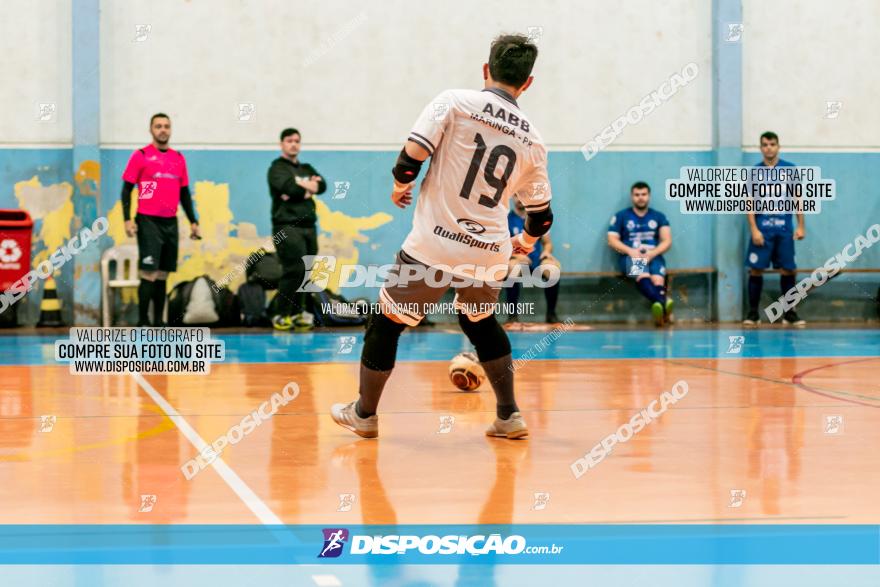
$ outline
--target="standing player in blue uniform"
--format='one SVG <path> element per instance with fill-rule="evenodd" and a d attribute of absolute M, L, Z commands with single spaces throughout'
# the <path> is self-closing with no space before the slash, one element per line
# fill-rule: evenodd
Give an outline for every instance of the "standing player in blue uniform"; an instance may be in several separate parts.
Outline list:
<path fill-rule="evenodd" d="M 803 239 L 805 235 L 805 227 L 803 214 L 797 214 L 797 228 L 793 229 L 791 213 L 780 214 L 748 214 L 748 220 L 751 236 L 747 253 L 747 265 L 750 269 L 748 284 L 749 311 L 743 323 L 749 325 L 758 324 L 760 320 L 758 308 L 763 287 L 763 272 L 772 262 L 774 267 L 781 269 L 780 284 L 783 295 L 795 286 L 796 271 L 794 241 Z M 792 163 L 779 158 L 779 142 L 777 134 L 769 131 L 762 134 L 760 138 L 760 147 L 763 158 L 755 167 L 793 167 Z M 783 323 L 800 326 L 806 324 L 792 308 L 783 315 Z"/>
<path fill-rule="evenodd" d="M 650 197 L 650 188 L 647 183 L 640 181 L 633 184 L 631 188 L 632 207 L 620 211 L 612 217 L 609 224 L 607 241 L 610 248 L 620 254 L 620 267 L 625 276 L 634 278 L 638 289 L 642 295 L 652 302 L 651 311 L 657 326 L 662 326 L 665 320 L 671 316 L 673 303 L 666 293 L 666 267 L 663 255 L 672 245 L 671 230 L 667 219 L 664 214 L 649 207 Z"/>
<path fill-rule="evenodd" d="M 552 254 L 553 246 L 549 231 L 537 241 L 534 248 L 527 256 L 529 269 L 533 271 L 542 264 L 559 264 Z M 512 197 L 510 204 L 510 211 L 508 215 L 508 226 L 511 238 L 525 232 L 526 212 L 525 207 L 518 197 Z M 543 288 L 546 304 L 546 322 L 552 324 L 561 322 L 556 313 L 556 308 L 561 284 L 557 280 L 556 284 Z M 516 282 L 505 289 L 505 298 L 507 303 L 516 308 L 523 284 Z M 513 325 L 519 321 L 519 316 L 515 312 L 508 315 L 508 324 Z M 514 255 L 511 260 L 512 262 L 521 256 Z"/>

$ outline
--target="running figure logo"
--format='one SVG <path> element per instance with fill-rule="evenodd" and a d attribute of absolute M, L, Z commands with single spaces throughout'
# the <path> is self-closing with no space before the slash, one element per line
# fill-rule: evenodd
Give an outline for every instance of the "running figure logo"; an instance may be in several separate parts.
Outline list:
<path fill-rule="evenodd" d="M 323 547 L 317 558 L 334 558 L 338 557 L 342 554 L 344 545 L 347 541 L 349 537 L 349 530 L 342 528 L 332 528 L 328 529 L 323 529 L 324 541 Z"/>
<path fill-rule="evenodd" d="M 327 255 L 304 255 L 303 260 L 307 270 L 303 282 L 297 290 L 299 292 L 317 293 L 324 290 L 328 287 L 330 278 L 336 267 L 336 257 Z"/>

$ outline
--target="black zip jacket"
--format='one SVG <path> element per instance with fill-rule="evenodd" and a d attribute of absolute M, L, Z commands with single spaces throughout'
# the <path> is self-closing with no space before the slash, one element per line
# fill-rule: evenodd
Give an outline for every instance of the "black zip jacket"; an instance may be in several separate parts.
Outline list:
<path fill-rule="evenodd" d="M 313 227 L 317 220 L 315 203 L 312 198 L 305 198 L 306 191 L 295 182 L 296 176 L 307 180 L 313 175 L 320 175 L 310 164 L 299 162 L 295 163 L 283 157 L 279 157 L 272 162 L 268 172 L 268 181 L 272 203 L 271 210 L 273 226 L 284 226 Z M 322 176 L 318 181 L 318 195 L 326 191 L 326 183 Z"/>

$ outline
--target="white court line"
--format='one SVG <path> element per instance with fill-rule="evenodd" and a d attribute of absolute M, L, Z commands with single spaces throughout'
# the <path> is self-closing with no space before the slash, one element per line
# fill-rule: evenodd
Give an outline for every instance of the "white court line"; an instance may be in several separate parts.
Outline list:
<path fill-rule="evenodd" d="M 219 456 L 209 464 L 264 525 L 283 525 L 282 521 L 230 467 Z M 150 397 L 165 413 L 192 445 L 201 453 L 209 446 L 182 416 L 152 386 L 140 373 L 132 373 L 132 377 Z"/>

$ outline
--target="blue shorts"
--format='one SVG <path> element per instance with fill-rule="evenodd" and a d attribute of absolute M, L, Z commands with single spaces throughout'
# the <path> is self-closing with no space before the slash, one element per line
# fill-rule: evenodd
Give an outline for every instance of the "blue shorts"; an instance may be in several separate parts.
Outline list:
<path fill-rule="evenodd" d="M 641 271 L 633 270 L 633 262 L 632 258 L 626 255 L 621 255 L 619 259 L 619 264 L 621 272 L 627 277 L 636 278 L 641 274 L 659 275 L 665 278 L 666 274 L 666 270 L 665 261 L 662 255 L 659 255 L 650 261 Z"/>
<path fill-rule="evenodd" d="M 764 234 L 764 247 L 757 247 L 749 236 L 749 245 L 747 255 L 747 266 L 754 269 L 767 269 L 772 261 L 774 268 L 789 270 L 796 269 L 793 233 L 789 232 L 769 232 Z"/>

